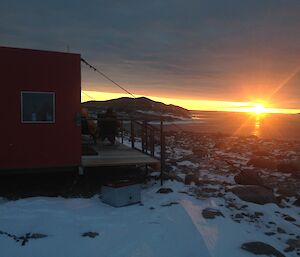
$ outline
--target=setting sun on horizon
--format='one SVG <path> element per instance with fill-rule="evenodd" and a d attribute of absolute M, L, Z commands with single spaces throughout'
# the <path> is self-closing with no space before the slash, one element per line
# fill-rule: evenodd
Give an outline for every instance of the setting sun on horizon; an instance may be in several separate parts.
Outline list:
<path fill-rule="evenodd" d="M 253 107 L 253 111 L 257 114 L 265 113 L 266 111 L 266 107 L 265 109 L 264 104 L 259 103 L 257 104 Z"/>
<path fill-rule="evenodd" d="M 215 111 L 240 112 L 253 113 L 258 115 L 264 113 L 274 113 L 291 114 L 295 114 L 300 113 L 300 109 L 294 109 L 275 107 L 273 107 L 277 105 L 272 105 L 272 107 L 265 103 L 260 101 L 256 102 L 255 101 L 251 102 L 224 101 L 216 100 L 206 100 L 198 99 L 200 100 L 190 99 L 184 99 L 152 96 L 136 95 L 134 96 L 139 97 L 146 97 L 155 101 L 162 102 L 166 104 L 171 104 L 175 105 L 180 106 L 189 110 Z M 101 101 L 113 99 L 123 97 L 128 97 L 128 94 L 122 93 L 114 93 L 94 91 L 90 91 L 82 90 L 81 97 L 81 102 L 92 101 Z"/>

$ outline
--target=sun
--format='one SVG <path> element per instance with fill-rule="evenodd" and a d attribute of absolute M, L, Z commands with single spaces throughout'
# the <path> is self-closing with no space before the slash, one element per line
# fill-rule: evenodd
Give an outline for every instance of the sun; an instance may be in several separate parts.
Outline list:
<path fill-rule="evenodd" d="M 266 112 L 266 109 L 262 103 L 257 103 L 253 108 L 252 112 L 254 112 L 258 115 L 262 113 Z"/>

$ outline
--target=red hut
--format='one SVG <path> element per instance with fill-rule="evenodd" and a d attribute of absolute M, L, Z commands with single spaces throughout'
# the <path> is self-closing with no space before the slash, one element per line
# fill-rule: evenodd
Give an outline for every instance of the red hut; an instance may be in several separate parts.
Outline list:
<path fill-rule="evenodd" d="M 0 103 L 1 116 L 0 135 L 0 170 L 35 168 L 75 167 L 81 165 L 81 136 L 80 123 L 81 77 L 80 54 L 21 49 L 4 47 L 0 47 L 1 98 Z"/>

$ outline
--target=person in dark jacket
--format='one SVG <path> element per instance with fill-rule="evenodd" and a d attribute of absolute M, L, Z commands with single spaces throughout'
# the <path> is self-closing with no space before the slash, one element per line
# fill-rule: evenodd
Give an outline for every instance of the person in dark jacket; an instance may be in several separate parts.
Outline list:
<path fill-rule="evenodd" d="M 114 113 L 112 108 L 108 108 L 106 112 L 103 116 L 104 117 L 100 118 L 99 123 L 100 137 L 103 142 L 106 138 L 107 138 L 111 144 L 115 144 L 115 138 L 117 134 L 118 128 L 118 121 L 116 116 Z"/>

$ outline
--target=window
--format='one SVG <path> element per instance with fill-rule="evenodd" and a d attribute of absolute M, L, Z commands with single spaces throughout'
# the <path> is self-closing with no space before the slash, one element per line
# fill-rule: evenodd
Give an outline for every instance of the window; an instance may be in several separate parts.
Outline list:
<path fill-rule="evenodd" d="M 55 92 L 42 92 L 22 91 L 21 94 L 21 118 L 23 123 L 55 123 Z"/>

